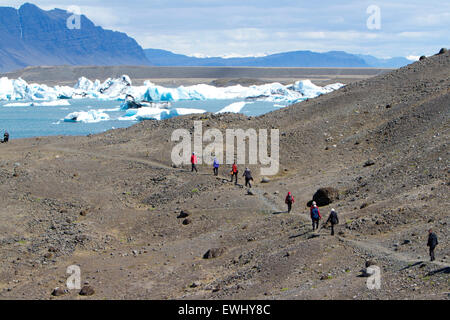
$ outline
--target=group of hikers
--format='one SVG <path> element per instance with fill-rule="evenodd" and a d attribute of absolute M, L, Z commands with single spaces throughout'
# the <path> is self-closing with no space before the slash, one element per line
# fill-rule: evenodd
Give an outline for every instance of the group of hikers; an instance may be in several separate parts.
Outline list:
<path fill-rule="evenodd" d="M 9 133 L 5 130 L 3 139 L 1 141 L 0 139 L 1 143 L 7 143 L 9 140 Z"/>
<path fill-rule="evenodd" d="M 312 227 L 313 231 L 319 230 L 319 223 L 322 217 L 316 201 L 313 201 L 310 210 L 310 215 L 312 223 Z M 436 235 L 430 228 L 427 246 L 429 247 L 429 252 L 431 261 L 435 261 L 435 256 L 434 251 L 438 243 Z M 324 225 L 330 225 L 331 229 L 331 235 L 334 236 L 335 232 L 334 228 L 339 222 L 338 214 L 334 208 L 331 211 L 329 216 Z M 231 169 L 230 174 L 231 178 L 230 182 L 235 181 L 236 186 L 238 183 L 238 177 L 239 171 L 236 162 L 234 162 Z M 290 191 L 284 200 L 288 208 L 288 213 L 290 213 L 295 202 L 294 197 Z M 243 175 L 245 179 L 245 186 L 250 188 L 252 187 L 251 182 L 253 179 L 250 169 L 246 168 Z M 198 172 L 197 165 L 198 161 L 195 152 L 193 152 L 191 158 L 192 172 Z M 214 158 L 213 165 L 213 172 L 214 176 L 218 176 L 220 164 L 217 158 Z"/>
<path fill-rule="evenodd" d="M 230 174 L 231 178 L 230 182 L 234 182 L 232 181 L 235 180 L 235 185 L 239 184 L 238 183 L 238 175 L 239 171 L 236 162 L 234 162 L 231 169 Z M 245 179 L 245 186 L 250 188 L 252 187 L 251 182 L 253 179 L 251 172 L 249 168 L 246 168 L 244 172 L 243 176 Z M 197 166 L 198 162 L 197 156 L 194 151 L 191 156 L 191 172 L 198 172 Z M 214 158 L 213 163 L 213 172 L 214 176 L 218 176 L 219 172 L 220 164 L 217 158 Z"/>
<path fill-rule="evenodd" d="M 312 221 L 312 225 L 313 231 L 318 230 L 319 228 L 319 223 L 322 218 L 321 214 L 316 202 L 314 200 L 310 208 L 310 216 Z M 339 224 L 339 219 L 337 213 L 335 209 L 331 209 L 331 212 L 325 224 L 330 224 L 331 228 L 331 235 L 334 235 L 334 226 L 338 224 Z M 288 213 L 290 213 L 292 209 L 292 205 L 296 202 L 291 192 L 288 192 L 288 193 L 285 199 L 285 203 L 287 204 L 288 208 Z"/>

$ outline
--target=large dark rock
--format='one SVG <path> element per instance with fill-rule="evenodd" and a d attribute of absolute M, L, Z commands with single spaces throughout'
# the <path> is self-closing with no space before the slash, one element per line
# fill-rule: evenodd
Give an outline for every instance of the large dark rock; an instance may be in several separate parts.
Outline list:
<path fill-rule="evenodd" d="M 85 296 L 91 296 L 95 294 L 95 291 L 91 286 L 87 285 L 83 287 L 79 293 L 80 295 Z"/>
<path fill-rule="evenodd" d="M 368 159 L 364 164 L 363 167 L 367 167 L 375 165 L 375 163 L 372 159 Z"/>
<path fill-rule="evenodd" d="M 317 191 L 314 195 L 312 201 L 316 202 L 318 206 L 325 206 L 330 204 L 339 199 L 339 192 L 337 189 L 330 187 L 325 187 L 327 188 L 322 188 L 318 190 Z M 310 201 L 309 206 L 313 203 L 311 202 Z"/>
<path fill-rule="evenodd" d="M 183 219 L 189 217 L 190 215 L 190 213 L 188 211 L 182 210 L 177 218 L 179 219 Z"/>
<path fill-rule="evenodd" d="M 57 296 L 55 297 L 61 296 L 67 293 L 67 291 L 59 287 L 55 288 L 52 292 L 52 296 Z"/>
<path fill-rule="evenodd" d="M 216 258 L 221 256 L 226 252 L 226 248 L 222 248 L 224 247 L 220 248 L 213 248 L 209 250 L 204 254 L 203 258 L 206 259 L 211 259 Z"/>

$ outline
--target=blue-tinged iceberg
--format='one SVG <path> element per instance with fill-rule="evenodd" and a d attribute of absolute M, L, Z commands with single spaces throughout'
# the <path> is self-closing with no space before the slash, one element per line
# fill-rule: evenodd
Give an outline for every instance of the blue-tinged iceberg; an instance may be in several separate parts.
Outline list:
<path fill-rule="evenodd" d="M 298 81 L 293 85 L 292 89 L 297 92 L 301 93 L 304 97 L 309 98 L 313 98 L 323 94 L 326 94 L 339 89 L 345 85 L 338 83 L 337 83 L 325 86 L 326 87 L 321 87 L 314 84 L 309 80 L 301 80 L 303 81 Z"/>
<path fill-rule="evenodd" d="M 109 78 L 102 83 L 98 80 L 92 81 L 84 77 L 80 78 L 74 87 L 62 86 L 51 87 L 37 84 L 29 84 L 22 79 L 11 80 L 7 78 L 0 78 L 0 100 L 15 101 L 25 100 L 34 101 L 51 101 L 65 99 L 80 99 L 87 98 L 101 100 L 114 100 L 125 101 L 128 96 L 132 96 L 136 101 L 159 102 L 166 102 L 186 100 L 234 99 L 267 101 L 278 103 L 294 103 L 339 89 L 343 85 L 339 83 L 323 87 L 317 86 L 308 80 L 299 81 L 292 85 L 285 86 L 279 83 L 275 83 L 245 87 L 238 85 L 221 88 L 204 84 L 189 86 L 181 86 L 177 88 L 167 88 L 147 81 L 141 86 L 133 86 L 131 80 L 126 74 L 116 79 Z"/>

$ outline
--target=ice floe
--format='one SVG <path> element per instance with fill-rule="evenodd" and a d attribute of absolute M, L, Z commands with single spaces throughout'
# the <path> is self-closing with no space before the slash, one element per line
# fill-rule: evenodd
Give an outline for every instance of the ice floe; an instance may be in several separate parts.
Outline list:
<path fill-rule="evenodd" d="M 244 108 L 247 103 L 248 102 L 235 102 L 225 107 L 219 111 L 216 114 L 229 112 L 234 113 L 238 113 Z"/>
<path fill-rule="evenodd" d="M 91 123 L 95 123 L 97 122 L 110 120 L 110 116 L 104 112 L 97 110 L 88 110 L 90 111 L 85 111 L 75 112 L 71 113 L 64 118 L 63 121 L 66 122 L 74 122 Z"/>
<path fill-rule="evenodd" d="M 162 120 L 171 118 L 177 116 L 181 116 L 181 115 L 205 113 L 205 110 L 197 109 L 182 108 L 164 109 L 152 107 L 144 107 L 137 109 L 128 109 L 123 117 L 119 118 L 119 120 L 128 120 L 126 121 L 135 120 L 139 121 L 144 120 Z"/>
<path fill-rule="evenodd" d="M 69 101 L 65 100 L 53 100 L 55 101 L 37 102 L 29 102 L 21 103 L 21 102 L 5 104 L 4 107 L 44 107 L 63 106 L 69 106 L 71 105 Z"/>

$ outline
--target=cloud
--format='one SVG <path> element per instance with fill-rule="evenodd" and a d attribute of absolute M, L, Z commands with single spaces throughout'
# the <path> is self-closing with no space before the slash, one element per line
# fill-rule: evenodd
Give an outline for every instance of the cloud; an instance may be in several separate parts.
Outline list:
<path fill-rule="evenodd" d="M 285 51 L 304 50 L 320 51 L 341 50 L 356 53 L 367 53 L 382 56 L 416 56 L 433 54 L 441 47 L 449 46 L 450 32 L 448 26 L 450 15 L 450 3 L 436 0 L 399 0 L 394 2 L 386 0 L 368 1 L 353 0 L 337 1 L 326 0 L 311 2 L 292 0 L 226 0 L 173 0 L 169 1 L 161 0 L 77 0 L 69 3 L 79 6 L 82 12 L 97 24 L 110 29 L 125 32 L 136 39 L 145 48 L 160 48 L 190 55 L 197 54 L 209 56 L 238 55 L 242 56 Z M 369 16 L 366 12 L 367 7 L 373 4 L 379 5 L 381 12 L 381 30 L 368 30 L 366 22 Z M 47 9 L 56 7 L 67 9 L 68 3 L 61 0 L 34 0 L 35 4 Z M 3 0 L 2 5 L 18 6 L 23 2 L 16 0 Z"/>

